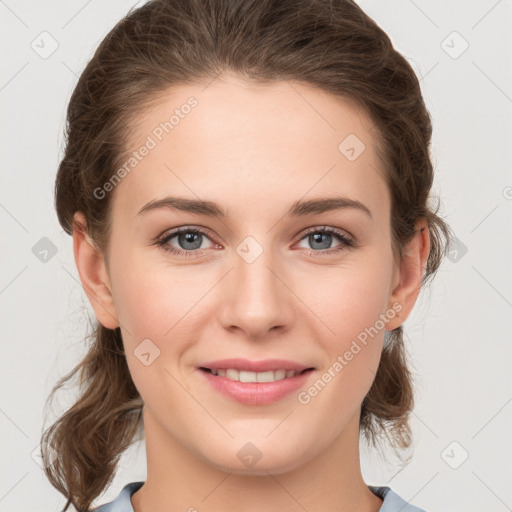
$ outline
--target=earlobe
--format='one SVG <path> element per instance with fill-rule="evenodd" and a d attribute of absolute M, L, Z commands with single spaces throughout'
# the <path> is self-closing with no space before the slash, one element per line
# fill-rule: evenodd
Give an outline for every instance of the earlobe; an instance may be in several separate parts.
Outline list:
<path fill-rule="evenodd" d="M 98 321 L 105 327 L 111 329 L 115 329 L 119 325 L 110 282 L 103 253 L 97 248 L 87 232 L 87 223 L 84 215 L 80 212 L 76 212 L 74 217 L 73 238 L 73 247 L 75 260 L 78 272 L 85 292 L 92 306 Z"/>
<path fill-rule="evenodd" d="M 402 257 L 398 274 L 398 283 L 395 287 L 390 298 L 390 307 L 396 303 L 402 305 L 398 315 L 391 319 L 386 326 L 386 330 L 392 330 L 398 327 L 407 319 L 413 308 L 421 289 L 421 284 L 430 250 L 430 237 L 427 220 L 422 219 L 417 222 L 415 229 L 415 233 L 413 237 L 404 247 L 402 251 Z M 395 311 L 397 307 L 395 304 Z"/>

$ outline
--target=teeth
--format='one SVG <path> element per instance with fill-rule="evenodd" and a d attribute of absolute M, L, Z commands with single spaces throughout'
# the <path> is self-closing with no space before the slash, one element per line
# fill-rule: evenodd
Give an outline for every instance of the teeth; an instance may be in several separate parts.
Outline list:
<path fill-rule="evenodd" d="M 216 370 L 211 370 L 212 374 L 225 377 L 231 380 L 249 383 L 262 382 L 272 382 L 292 377 L 301 372 L 296 372 L 293 370 L 280 369 L 275 371 L 255 372 L 247 371 L 240 371 L 236 369 L 220 369 Z"/>

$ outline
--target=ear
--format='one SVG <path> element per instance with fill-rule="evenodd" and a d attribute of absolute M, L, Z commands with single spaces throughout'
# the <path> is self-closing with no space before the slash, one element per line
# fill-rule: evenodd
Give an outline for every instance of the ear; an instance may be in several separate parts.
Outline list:
<path fill-rule="evenodd" d="M 400 262 L 399 267 L 395 272 L 394 277 L 393 290 L 390 299 L 390 308 L 393 303 L 397 303 L 393 309 L 400 312 L 386 324 L 386 330 L 392 330 L 400 326 L 407 318 L 411 312 L 415 304 L 421 288 L 421 281 L 423 277 L 427 260 L 430 250 L 430 238 L 428 224 L 425 219 L 420 219 L 415 226 L 415 233 L 412 239 L 406 244 L 402 250 L 402 258 Z M 398 304 L 402 305 L 400 310 Z"/>
<path fill-rule="evenodd" d="M 82 212 L 76 212 L 74 216 L 73 231 L 73 247 L 75 260 L 79 275 L 85 292 L 94 310 L 97 319 L 105 328 L 114 329 L 119 325 L 110 282 L 103 253 L 97 248 L 89 236 L 87 230 L 87 222 Z"/>

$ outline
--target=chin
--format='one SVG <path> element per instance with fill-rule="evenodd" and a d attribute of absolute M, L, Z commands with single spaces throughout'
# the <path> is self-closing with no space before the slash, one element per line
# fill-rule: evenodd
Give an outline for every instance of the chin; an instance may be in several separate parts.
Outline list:
<path fill-rule="evenodd" d="M 226 447 L 222 452 L 212 454 L 208 457 L 204 457 L 209 464 L 218 469 L 227 472 L 243 475 L 255 475 L 268 476 L 268 473 L 275 474 L 285 473 L 295 469 L 302 464 L 301 460 L 297 458 L 297 453 L 304 457 L 304 446 L 300 443 L 296 446 L 285 446 L 281 443 L 279 449 L 267 440 L 262 447 L 263 441 L 259 443 L 257 441 L 253 443 L 249 441 L 242 443 L 237 443 L 235 448 Z M 234 456 L 230 455 L 231 452 Z"/>

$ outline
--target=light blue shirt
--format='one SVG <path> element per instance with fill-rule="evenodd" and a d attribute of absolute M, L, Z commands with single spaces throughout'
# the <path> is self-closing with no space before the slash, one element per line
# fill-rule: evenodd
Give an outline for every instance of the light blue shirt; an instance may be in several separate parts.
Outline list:
<path fill-rule="evenodd" d="M 387 486 L 368 486 L 371 491 L 377 496 L 383 499 L 383 503 L 378 512 L 426 512 L 424 510 L 412 505 L 407 502 Z M 114 500 L 95 509 L 91 512 L 134 512 L 130 498 L 145 482 L 140 481 L 126 484 Z"/>

